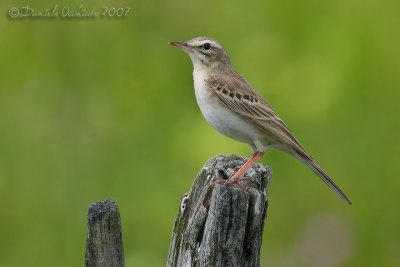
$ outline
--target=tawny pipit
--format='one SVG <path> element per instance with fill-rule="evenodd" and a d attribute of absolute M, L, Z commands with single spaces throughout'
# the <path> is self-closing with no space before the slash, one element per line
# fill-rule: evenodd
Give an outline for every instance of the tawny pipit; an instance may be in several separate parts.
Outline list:
<path fill-rule="evenodd" d="M 320 167 L 316 165 L 311 156 L 306 152 L 272 108 L 243 78 L 232 69 L 228 55 L 222 46 L 215 40 L 205 37 L 199 37 L 186 42 L 171 42 L 170 44 L 181 48 L 188 53 L 193 63 L 194 69 L 193 74 L 196 99 L 203 115 L 209 124 L 222 134 L 235 140 L 249 144 L 254 155 L 225 183 L 230 184 L 238 184 L 241 177 L 252 164 L 262 157 L 267 148 L 274 148 L 287 152 L 305 164 L 342 198 L 350 204 L 350 200 Z"/>

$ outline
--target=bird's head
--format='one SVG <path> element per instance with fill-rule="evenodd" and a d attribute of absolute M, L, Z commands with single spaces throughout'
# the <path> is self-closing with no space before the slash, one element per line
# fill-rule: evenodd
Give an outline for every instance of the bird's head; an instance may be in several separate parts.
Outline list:
<path fill-rule="evenodd" d="M 222 68 L 222 69 L 230 67 L 230 60 L 226 52 L 222 46 L 215 40 L 211 38 L 205 37 L 198 37 L 186 42 L 170 42 L 170 44 L 183 49 L 184 51 L 188 53 L 193 63 L 194 68 L 210 68 L 208 69 Z"/>

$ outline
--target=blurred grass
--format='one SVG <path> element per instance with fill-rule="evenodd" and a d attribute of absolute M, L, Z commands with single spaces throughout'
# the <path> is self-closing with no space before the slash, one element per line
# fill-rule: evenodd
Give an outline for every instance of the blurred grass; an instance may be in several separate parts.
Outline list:
<path fill-rule="evenodd" d="M 193 92 L 192 67 L 187 55 L 166 44 L 172 40 L 187 40 L 197 36 L 211 36 L 221 41 L 229 53 L 234 67 L 264 95 L 284 119 L 301 142 L 353 200 L 354 206 L 348 207 L 331 192 L 308 170 L 286 155 L 272 150 L 262 161 L 274 170 L 268 218 L 264 235 L 262 262 L 269 266 L 395 266 L 400 264 L 399 214 L 396 205 L 399 201 L 399 143 L 394 139 L 400 135 L 399 114 L 399 8 L 399 1 L 347 1 L 323 2 L 314 0 L 254 2 L 210 1 L 58 1 L 58 5 L 93 7 L 99 9 L 103 6 L 128 6 L 133 9 L 126 19 L 101 19 L 87 20 L 37 19 L 11 20 L 6 15 L 10 7 L 27 5 L 24 1 L 1 1 L 1 5 L 0 81 L 0 266 L 55 266 L 83 266 L 87 207 L 91 202 L 112 196 L 117 200 L 122 214 L 126 266 L 165 266 L 171 231 L 180 197 L 190 186 L 195 174 L 209 157 L 230 153 L 250 155 L 248 147 L 221 136 L 205 123 L 196 105 Z M 333 244 L 327 256 L 308 229 L 315 229 L 315 220 L 326 232 L 325 244 Z M 55 4 L 50 1 L 37 1 L 32 8 L 51 8 Z M 346 247 L 347 254 L 339 253 L 340 247 Z M 332 232 L 339 240 L 331 242 Z M 337 223 L 330 227 L 331 217 Z M 309 248 L 318 255 L 309 254 Z"/>

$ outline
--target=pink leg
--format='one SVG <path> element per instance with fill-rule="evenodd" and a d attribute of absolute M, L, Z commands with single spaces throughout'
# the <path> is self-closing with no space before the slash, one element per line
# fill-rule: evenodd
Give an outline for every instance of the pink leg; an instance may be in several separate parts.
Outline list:
<path fill-rule="evenodd" d="M 264 152 L 255 152 L 249 160 L 229 179 L 236 183 L 245 172 L 259 159 L 263 156 Z"/>

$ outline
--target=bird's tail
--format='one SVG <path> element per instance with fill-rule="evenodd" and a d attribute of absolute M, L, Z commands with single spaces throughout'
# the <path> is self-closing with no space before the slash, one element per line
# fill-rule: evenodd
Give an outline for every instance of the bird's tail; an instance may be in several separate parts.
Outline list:
<path fill-rule="evenodd" d="M 296 152 L 295 151 L 294 156 L 307 166 L 316 174 L 332 189 L 337 193 L 340 197 L 351 205 L 351 201 L 349 199 L 345 194 L 339 187 L 339 186 L 335 184 L 331 178 L 316 164 L 313 162 L 312 158 L 303 156 L 301 153 Z"/>

